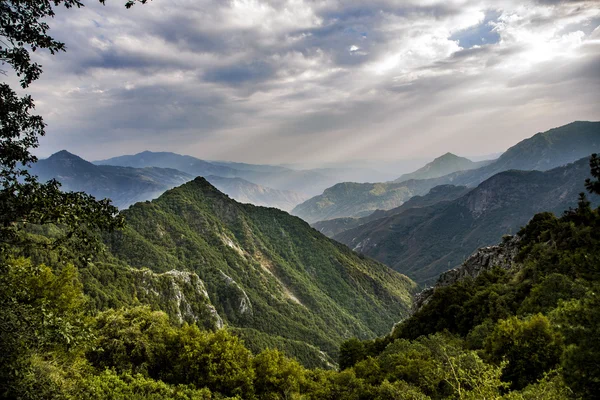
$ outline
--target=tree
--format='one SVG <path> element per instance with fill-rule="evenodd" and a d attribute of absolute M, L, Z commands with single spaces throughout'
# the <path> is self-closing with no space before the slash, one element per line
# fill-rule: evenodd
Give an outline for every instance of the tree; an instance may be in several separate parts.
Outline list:
<path fill-rule="evenodd" d="M 596 179 L 594 180 L 590 179 L 586 179 L 585 184 L 587 190 L 591 193 L 600 194 L 600 157 L 597 156 L 597 154 L 592 154 L 590 161 L 591 175 Z"/>
<path fill-rule="evenodd" d="M 31 151 L 39 146 L 39 137 L 45 135 L 45 124 L 41 116 L 32 114 L 35 107 L 33 100 L 28 94 L 20 98 L 8 83 L 0 83 L 0 251 L 6 253 L 8 247 L 18 245 L 25 239 L 17 233 L 26 224 L 56 223 L 65 227 L 65 239 L 79 238 L 83 242 L 93 242 L 94 236 L 88 232 L 98 228 L 110 230 L 121 227 L 123 223 L 116 208 L 107 200 L 97 202 L 93 197 L 80 193 L 62 193 L 58 182 L 53 181 L 43 184 L 29 174 L 27 167 L 37 160 Z M 31 53 L 42 49 L 54 54 L 66 50 L 65 44 L 49 36 L 50 27 L 46 21 L 54 16 L 57 8 L 63 5 L 66 9 L 83 7 L 83 2 L 79 0 L 0 0 L 0 63 L 9 65 L 19 78 L 22 88 L 26 88 L 41 76 L 42 66 L 32 60 Z M 145 3 L 149 0 L 129 0 L 124 4 L 128 9 L 136 3 Z M 0 70 L 6 76 L 8 71 Z M 99 0 L 103 5 L 105 0 Z"/>
<path fill-rule="evenodd" d="M 6 261 L 4 274 L 0 274 L 0 366 L 0 398 L 40 399 L 49 398 L 57 389 L 56 381 L 62 379 L 66 371 L 78 369 L 72 365 L 76 355 L 69 350 L 88 340 L 89 332 L 85 325 L 85 317 L 82 312 L 84 301 L 81 285 L 77 278 L 77 270 L 72 265 L 68 265 L 58 272 L 45 265 L 33 265 L 30 260 L 20 259 Z M 58 364 L 63 368 L 55 368 Z"/>
<path fill-rule="evenodd" d="M 494 330 L 487 339 L 485 345 L 486 352 L 494 362 L 499 363 L 504 360 L 509 363 L 504 369 L 502 375 L 504 381 L 510 382 L 513 389 L 521 389 L 543 377 L 545 373 L 558 366 L 563 348 L 562 337 L 552 327 L 548 318 L 541 314 L 537 314 L 525 320 L 514 317 L 499 321 Z"/>
<path fill-rule="evenodd" d="M 254 382 L 255 393 L 259 398 L 276 400 L 289 399 L 299 396 L 300 389 L 305 379 L 304 370 L 300 364 L 296 361 L 285 357 L 284 354 L 277 350 L 266 349 L 259 354 L 253 359 L 253 365 L 256 376 Z"/>
<path fill-rule="evenodd" d="M 340 348 L 339 359 L 339 363 L 340 371 L 351 367 L 360 361 L 364 359 L 366 355 L 364 343 L 356 338 L 351 338 L 341 344 Z"/>

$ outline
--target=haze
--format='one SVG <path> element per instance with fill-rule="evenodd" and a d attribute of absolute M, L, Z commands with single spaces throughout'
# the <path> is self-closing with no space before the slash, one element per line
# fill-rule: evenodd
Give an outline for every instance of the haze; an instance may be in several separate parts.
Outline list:
<path fill-rule="evenodd" d="M 45 72 L 29 90 L 48 126 L 39 154 L 43 157 L 64 148 L 87 159 L 99 159 L 146 150 L 171 151 L 203 158 L 262 163 L 332 163 L 363 159 L 378 160 L 427 159 L 449 151 L 461 155 L 480 155 L 500 152 L 535 133 L 576 120 L 600 120 L 600 9 L 598 1 L 333 1 L 274 0 L 262 1 L 157 0 L 125 11 L 123 1 L 109 0 L 106 7 L 90 1 L 83 10 L 63 10 L 50 22 L 52 36 L 67 43 L 68 52 L 54 56 L 35 53 Z"/>

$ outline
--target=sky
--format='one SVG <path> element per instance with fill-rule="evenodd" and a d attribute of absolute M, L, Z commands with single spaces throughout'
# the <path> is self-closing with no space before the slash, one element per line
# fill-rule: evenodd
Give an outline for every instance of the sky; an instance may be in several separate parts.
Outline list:
<path fill-rule="evenodd" d="M 49 127 L 38 153 L 42 157 L 64 148 L 91 161 L 145 150 L 177 152 L 202 158 L 260 163 L 331 163 L 358 160 L 392 160 L 436 157 L 447 152 L 468 156 L 497 153 L 538 132 L 578 120 L 600 120 L 600 1 L 504 0 L 493 1 L 449 0 L 400 1 L 396 0 L 157 0 L 125 10 L 125 0 L 107 0 L 105 7 L 90 0 L 83 9 L 57 9 L 57 16 L 49 22 L 51 35 L 67 43 L 67 52 L 53 56 L 36 51 L 34 58 L 44 66 L 44 74 L 28 90 Z"/>

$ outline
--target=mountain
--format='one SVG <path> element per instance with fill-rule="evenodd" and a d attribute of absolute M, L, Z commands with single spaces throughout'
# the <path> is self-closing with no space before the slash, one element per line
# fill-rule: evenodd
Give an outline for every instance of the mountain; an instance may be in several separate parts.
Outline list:
<path fill-rule="evenodd" d="M 408 314 L 411 304 L 411 293 L 416 285 L 404 276 L 375 261 L 360 257 L 345 246 L 327 238 L 300 219 L 279 210 L 238 203 L 220 192 L 203 178 L 196 179 L 169 191 L 151 202 L 137 203 L 122 213 L 126 221 L 126 229 L 107 236 L 105 241 L 111 253 L 121 261 L 134 268 L 147 268 L 157 274 L 175 270 L 197 274 L 220 320 L 226 325 L 241 330 L 251 337 L 261 337 L 263 342 L 277 338 L 315 346 L 334 359 L 341 341 L 350 337 L 373 337 L 388 332 L 394 323 Z"/>
<path fill-rule="evenodd" d="M 588 156 L 592 153 L 600 151 L 600 122 L 575 122 L 539 134 L 520 142 L 506 151 L 502 156 L 488 165 L 471 170 L 454 172 L 444 176 L 422 180 L 410 180 L 403 182 L 390 182 L 365 184 L 347 183 L 338 184 L 325 190 L 322 194 L 312 198 L 294 208 L 291 212 L 311 223 L 321 220 L 343 217 L 359 217 L 378 209 L 390 209 L 400 205 L 414 195 L 422 195 L 435 186 L 446 184 L 461 186 L 475 187 L 487 179 L 500 172 L 513 169 L 528 170 L 548 170 Z"/>
<path fill-rule="evenodd" d="M 155 152 L 146 151 L 133 155 L 127 155 L 94 162 L 99 165 L 111 165 L 137 167 L 159 167 L 176 169 L 187 173 L 195 177 L 200 176 L 217 176 L 227 178 L 241 178 L 253 183 L 279 190 L 292 191 L 310 196 L 320 193 L 326 188 L 338 182 L 337 178 L 312 170 L 294 170 L 283 167 L 264 165 L 256 165 L 221 161 L 209 162 L 192 157 L 168 152 Z"/>
<path fill-rule="evenodd" d="M 491 161 L 474 162 L 466 158 L 457 156 L 451 153 L 446 153 L 427 164 L 423 167 L 411 173 L 405 174 L 396 179 L 394 182 L 401 182 L 413 179 L 424 179 L 437 178 L 454 172 L 475 169 L 491 163 Z"/>
<path fill-rule="evenodd" d="M 155 152 L 146 151 L 133 155 L 125 155 L 104 160 L 92 162 L 97 165 L 107 165 L 131 167 L 139 168 L 152 167 L 170 168 L 185 172 L 195 177 L 200 176 L 216 175 L 224 177 L 235 177 L 238 172 L 236 169 L 222 165 L 216 165 L 209 162 L 192 157 L 168 152 Z"/>
<path fill-rule="evenodd" d="M 403 212 L 376 220 L 336 235 L 334 239 L 407 275 L 419 283 L 430 283 L 441 273 L 458 265 L 477 248 L 497 243 L 503 234 L 515 232 L 537 212 L 548 211 L 559 213 L 576 205 L 578 193 L 586 191 L 582 182 L 589 177 L 588 159 L 582 159 L 572 164 L 547 171 L 508 171 L 497 174 L 463 196 L 450 202 L 444 202 L 421 208 L 411 208 Z M 593 202 L 599 203 L 597 196 Z"/>
<path fill-rule="evenodd" d="M 542 132 L 520 142 L 510 148 L 491 164 L 475 170 L 465 171 L 450 174 L 446 177 L 447 183 L 452 183 L 458 185 L 475 186 L 497 173 L 513 169 L 520 170 L 535 170 L 544 171 L 573 162 L 596 152 L 600 152 L 600 122 L 575 121 L 569 124 Z"/>
<path fill-rule="evenodd" d="M 56 179 L 61 182 L 63 190 L 70 191 L 83 191 L 99 199 L 106 198 L 112 199 L 114 204 L 121 209 L 126 208 L 134 203 L 153 199 L 172 187 L 178 186 L 192 179 L 192 176 L 174 169 L 150 167 L 142 168 L 119 167 L 113 166 L 98 166 L 64 150 L 54 154 L 48 158 L 40 160 L 31 166 L 31 172 L 39 177 L 41 181 Z"/>
<path fill-rule="evenodd" d="M 225 178 L 217 176 L 207 176 L 206 180 L 216 187 L 220 191 L 241 203 L 250 203 L 258 206 L 273 207 L 286 211 L 290 211 L 295 206 L 307 199 L 307 197 L 291 191 L 282 191 L 258 185 L 240 178 Z"/>
<path fill-rule="evenodd" d="M 358 218 L 347 217 L 315 222 L 312 226 L 320 232 L 331 238 L 340 233 L 378 219 L 401 213 L 411 208 L 415 208 L 429 206 L 440 202 L 453 200 L 462 196 L 467 193 L 470 189 L 464 186 L 440 185 L 431 189 L 426 195 L 422 196 L 417 195 L 411 198 L 400 206 L 389 210 L 377 210 L 365 217 Z"/>

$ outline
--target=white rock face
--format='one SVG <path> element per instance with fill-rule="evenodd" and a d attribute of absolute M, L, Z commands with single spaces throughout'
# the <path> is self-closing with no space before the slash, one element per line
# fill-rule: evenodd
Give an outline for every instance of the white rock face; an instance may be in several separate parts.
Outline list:
<path fill-rule="evenodd" d="M 253 313 L 252 305 L 249 298 L 246 293 L 237 282 L 227 275 L 221 270 L 219 270 L 223 278 L 228 286 L 233 286 L 239 291 L 240 295 L 239 307 L 238 311 L 242 314 L 249 313 L 251 316 Z"/>
<path fill-rule="evenodd" d="M 211 325 L 214 328 L 218 329 L 222 328 L 224 324 L 222 319 L 215 308 L 212 304 L 204 283 L 196 273 L 185 271 L 173 270 L 160 274 L 155 273 L 146 269 L 140 271 L 141 276 L 140 289 L 144 291 L 146 295 L 152 296 L 156 302 L 163 304 L 165 310 L 170 310 L 169 314 L 177 319 L 178 323 L 189 322 Z M 160 284 L 166 280 L 166 285 Z"/>

